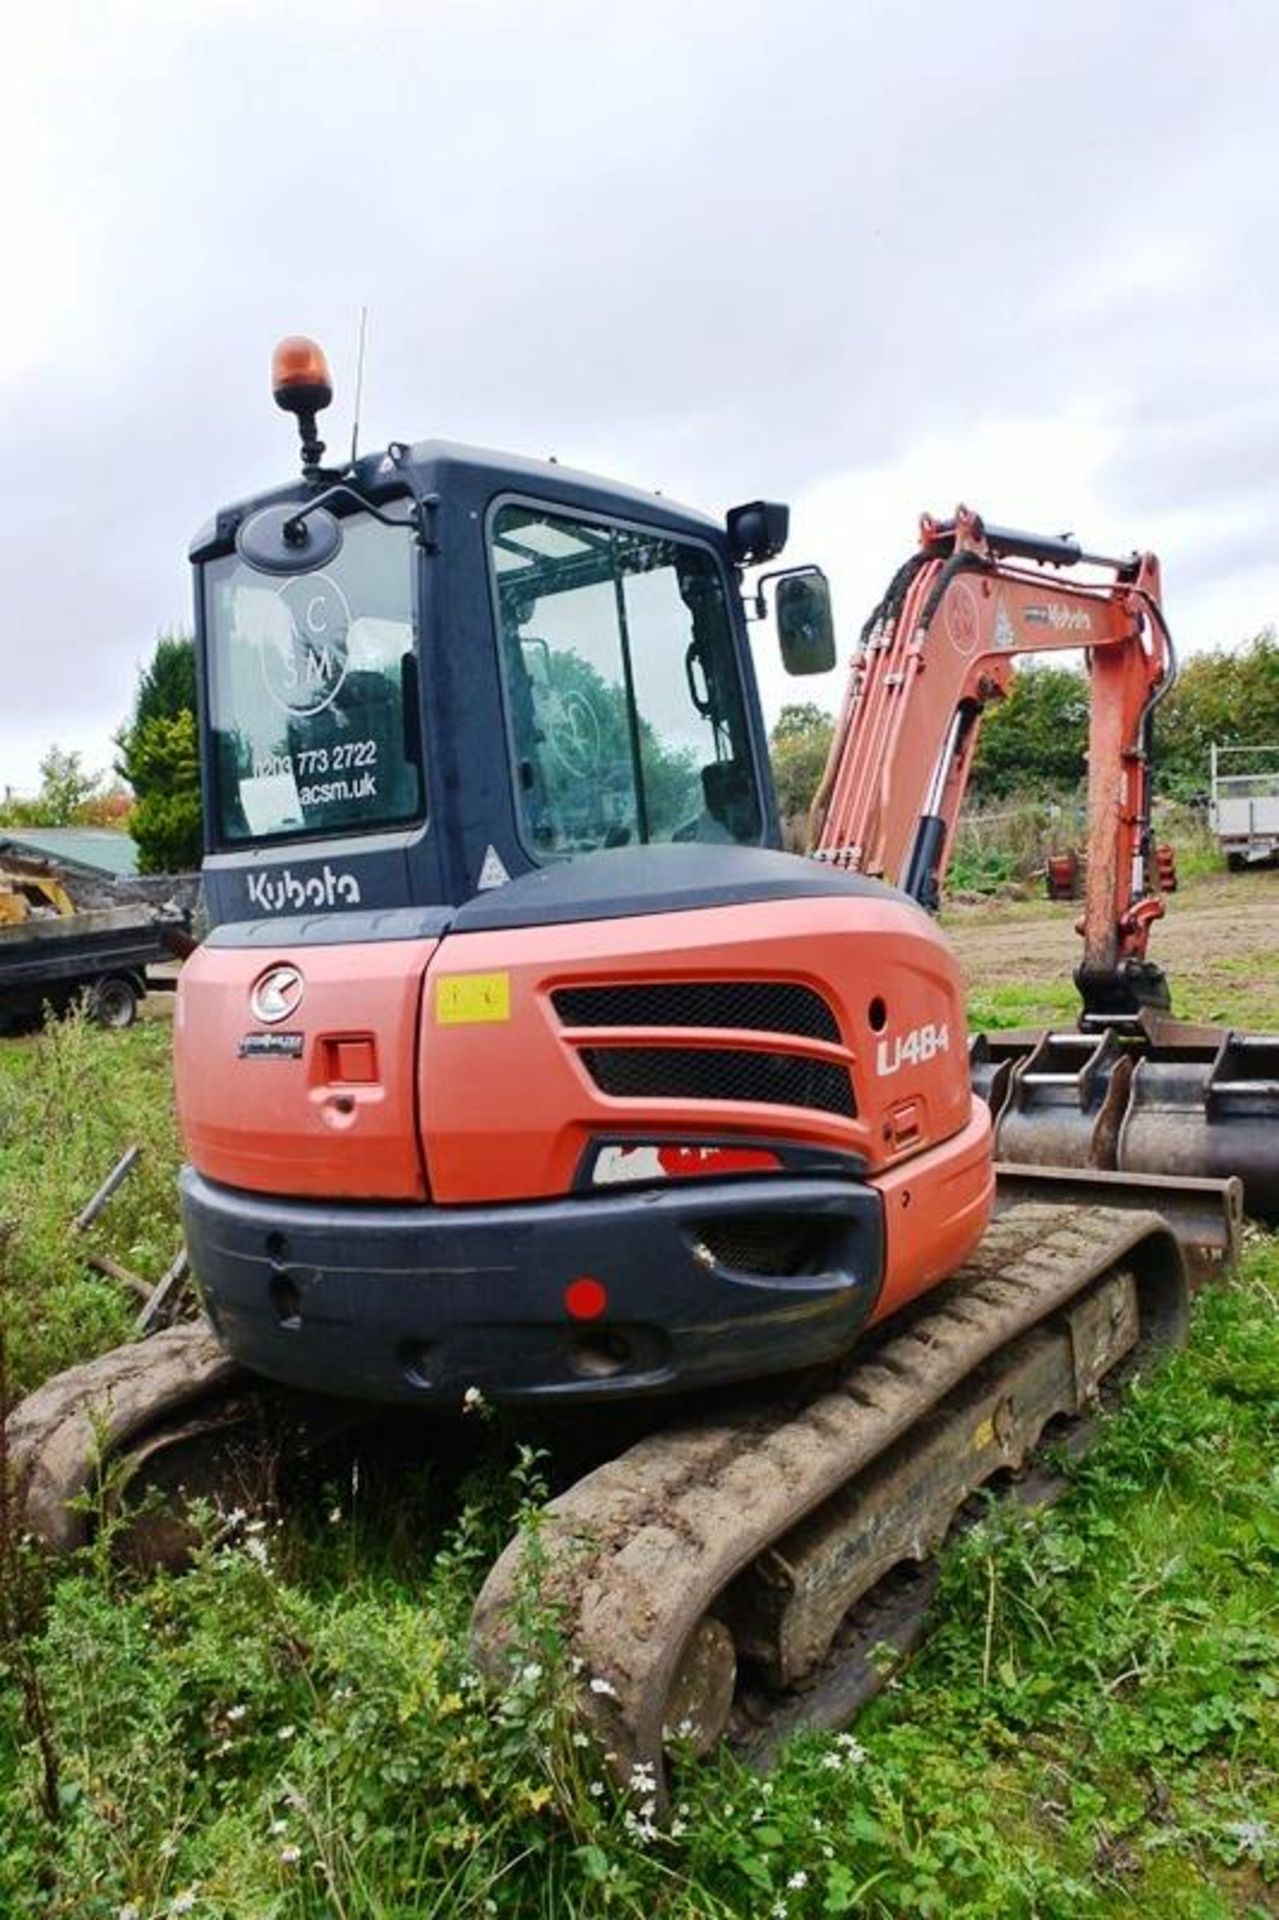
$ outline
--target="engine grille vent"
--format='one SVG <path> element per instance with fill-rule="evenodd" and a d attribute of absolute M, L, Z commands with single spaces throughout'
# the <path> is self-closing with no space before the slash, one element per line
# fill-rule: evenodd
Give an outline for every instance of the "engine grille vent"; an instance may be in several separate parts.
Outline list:
<path fill-rule="evenodd" d="M 726 1048 L 665 1048 L 583 1047 L 581 1057 L 594 1082 L 606 1093 L 618 1097 L 689 1099 L 806 1107 L 854 1119 L 856 1108 L 850 1074 L 841 1064 L 789 1054 Z"/>
<path fill-rule="evenodd" d="M 762 1214 L 733 1216 L 699 1223 L 699 1235 L 718 1263 L 737 1272 L 763 1276 L 797 1276 L 822 1272 L 829 1240 L 828 1224 L 791 1216 Z"/>
<path fill-rule="evenodd" d="M 606 985 L 559 989 L 551 995 L 556 1013 L 568 1025 L 584 1027 L 611 1026 L 717 1028 L 783 1033 L 837 1044 L 841 1037 L 833 1011 L 819 993 L 801 983 L 726 981 L 722 982 L 670 982 Z"/>

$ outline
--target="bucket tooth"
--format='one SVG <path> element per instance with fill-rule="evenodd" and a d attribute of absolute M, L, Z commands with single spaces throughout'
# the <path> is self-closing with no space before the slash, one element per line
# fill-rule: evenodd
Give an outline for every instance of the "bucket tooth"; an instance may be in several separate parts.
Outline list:
<path fill-rule="evenodd" d="M 994 1121 L 998 1122 L 1006 1107 L 1011 1080 L 1015 1070 L 1036 1048 L 1043 1037 L 1042 1030 L 1018 1029 L 974 1034 L 969 1039 L 969 1063 L 972 1091 L 986 1103 Z"/>
<path fill-rule="evenodd" d="M 1113 1168 L 1120 1120 L 1125 1108 L 1132 1071 L 1131 1060 L 1112 1031 L 1103 1034 L 1045 1033 L 1034 1050 L 1012 1069 L 1004 1111 L 997 1121 L 997 1154 L 1000 1159 L 1029 1165 Z"/>
<path fill-rule="evenodd" d="M 1223 1032 L 1214 1052 L 1202 1045 L 1157 1048 L 1136 1064 L 1128 1106 L 1117 1140 L 1117 1165 L 1122 1172 L 1226 1178 L 1236 1174 L 1243 1182 L 1245 1212 L 1269 1225 L 1279 1222 L 1279 1149 L 1276 1144 L 1279 1115 L 1279 1036 Z"/>

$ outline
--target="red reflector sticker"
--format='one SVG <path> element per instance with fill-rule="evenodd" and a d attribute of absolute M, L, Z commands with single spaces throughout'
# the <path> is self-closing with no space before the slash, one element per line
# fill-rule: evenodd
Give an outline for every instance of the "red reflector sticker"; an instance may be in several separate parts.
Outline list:
<path fill-rule="evenodd" d="M 775 1170 L 781 1165 L 778 1156 L 769 1150 L 730 1146 L 676 1146 L 658 1149 L 658 1160 L 664 1172 L 670 1177 L 694 1177 L 732 1172 Z"/>
<path fill-rule="evenodd" d="M 593 1185 L 605 1185 L 668 1179 L 684 1179 L 780 1169 L 782 1162 L 776 1153 L 765 1148 L 695 1143 L 655 1143 L 605 1146 L 599 1150 L 592 1171 Z"/>
<path fill-rule="evenodd" d="M 600 1317 L 607 1307 L 607 1290 L 603 1283 L 592 1277 L 581 1277 L 568 1284 L 565 1290 L 564 1301 L 569 1316 L 581 1320 L 590 1320 Z"/>

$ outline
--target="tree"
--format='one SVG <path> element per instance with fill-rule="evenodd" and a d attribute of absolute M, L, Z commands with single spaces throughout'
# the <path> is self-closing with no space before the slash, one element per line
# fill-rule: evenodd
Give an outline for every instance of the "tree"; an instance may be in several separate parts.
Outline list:
<path fill-rule="evenodd" d="M 170 633 L 159 636 L 151 661 L 140 670 L 131 718 L 115 737 L 119 755 L 115 770 L 129 782 L 138 799 L 128 826 L 138 848 L 139 868 L 144 872 L 187 872 L 198 868 L 202 857 L 203 835 L 196 712 L 196 675 L 194 641 L 190 635 Z"/>
<path fill-rule="evenodd" d="M 157 714 L 132 730 L 125 759 L 125 773 L 139 798 L 130 820 L 130 831 L 138 849 L 138 864 L 142 873 L 186 873 L 199 866 L 202 843 L 198 756 L 195 714 L 187 710 L 172 718 Z"/>
<path fill-rule="evenodd" d="M 197 708 L 195 650 L 193 636 L 180 632 L 170 632 L 159 635 L 151 662 L 140 669 L 130 726 L 136 727 L 155 717 L 175 718 L 183 712 L 195 713 Z"/>
<path fill-rule="evenodd" d="M 1279 742 L 1279 640 L 1269 628 L 1241 647 L 1200 652 L 1185 662 L 1174 686 L 1156 710 L 1156 780 L 1162 789 L 1182 797 L 1205 790 L 1209 775 L 1209 749 L 1212 744 L 1252 746 Z"/>
<path fill-rule="evenodd" d="M 0 819 L 8 826 L 66 826 L 91 822 L 104 797 L 104 776 L 84 771 L 82 753 L 63 749 L 55 743 L 49 747 L 39 764 L 41 786 L 35 798 L 10 800 L 4 807 Z"/>
<path fill-rule="evenodd" d="M 1017 669 L 1007 696 L 986 709 L 969 786 L 974 799 L 987 799 L 1033 788 L 1073 789 L 1085 775 L 1089 706 L 1089 685 L 1083 669 L 1024 664 Z"/>
<path fill-rule="evenodd" d="M 798 822 L 806 815 L 824 768 L 834 729 L 833 718 L 812 702 L 787 704 L 782 709 L 770 735 L 770 752 L 779 813 L 783 822 Z"/>

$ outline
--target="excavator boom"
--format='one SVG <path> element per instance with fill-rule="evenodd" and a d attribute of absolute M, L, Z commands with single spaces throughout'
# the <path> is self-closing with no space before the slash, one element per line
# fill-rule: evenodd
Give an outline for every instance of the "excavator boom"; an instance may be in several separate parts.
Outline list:
<path fill-rule="evenodd" d="M 1084 956 L 1077 975 L 1087 1015 L 1108 1022 L 1169 1001 L 1163 974 L 1145 958 L 1150 924 L 1164 912 L 1154 881 L 1151 830 L 1151 717 L 1176 668 L 1161 604 L 1159 565 L 1152 553 L 1117 559 L 1085 554 L 1074 541 L 987 527 L 978 515 L 961 506 L 949 522 L 923 517 L 918 552 L 899 570 L 863 630 L 811 819 L 812 850 L 828 863 L 892 881 L 931 910 L 936 910 L 984 714 L 1010 687 L 1016 655 L 1085 650 L 1090 676 L 1088 863 L 1083 917 Z"/>

